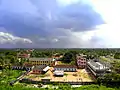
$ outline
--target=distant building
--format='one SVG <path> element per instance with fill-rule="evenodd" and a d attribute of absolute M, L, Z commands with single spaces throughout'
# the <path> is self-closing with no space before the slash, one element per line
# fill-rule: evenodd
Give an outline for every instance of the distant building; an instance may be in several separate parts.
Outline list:
<path fill-rule="evenodd" d="M 17 56 L 17 58 L 30 58 L 30 54 L 22 53 L 24 54 L 18 53 Z"/>
<path fill-rule="evenodd" d="M 13 71 L 14 70 L 23 70 L 25 68 L 23 66 L 19 65 L 15 65 L 11 67 Z"/>
<path fill-rule="evenodd" d="M 77 66 L 73 65 L 57 65 L 55 66 L 54 67 L 54 71 L 59 71 L 72 72 L 76 72 L 77 70 Z"/>
<path fill-rule="evenodd" d="M 108 65 L 107 67 L 106 64 L 101 63 L 96 60 L 91 60 L 93 61 L 88 61 L 87 64 L 87 68 L 90 72 L 91 71 L 92 74 L 97 77 L 100 76 L 104 75 L 109 69 Z"/>
<path fill-rule="evenodd" d="M 54 66 L 55 64 L 55 59 L 51 58 L 29 58 L 29 62 L 34 65 L 43 65 Z"/>
<path fill-rule="evenodd" d="M 12 68 L 14 70 L 25 70 L 29 71 L 33 69 L 34 66 L 33 65 L 28 63 L 24 63 L 24 65 L 13 65 Z"/>
<path fill-rule="evenodd" d="M 86 58 L 82 57 L 84 56 L 77 55 L 76 58 L 78 60 L 76 60 L 78 68 L 85 68 L 86 66 Z"/>
<path fill-rule="evenodd" d="M 49 66 L 45 65 L 38 65 L 40 66 L 35 66 L 32 70 L 32 74 L 41 74 L 46 72 L 51 68 Z"/>

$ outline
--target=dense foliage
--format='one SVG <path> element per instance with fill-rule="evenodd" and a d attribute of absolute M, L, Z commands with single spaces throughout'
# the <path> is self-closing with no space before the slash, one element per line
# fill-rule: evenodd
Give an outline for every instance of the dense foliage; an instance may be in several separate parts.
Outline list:
<path fill-rule="evenodd" d="M 120 52 L 116 52 L 114 56 L 115 59 L 120 59 Z"/>
<path fill-rule="evenodd" d="M 108 88 L 104 86 L 92 85 L 88 85 L 82 86 L 78 88 L 72 88 L 69 86 L 64 85 L 58 86 L 58 88 L 57 89 L 49 88 L 31 88 L 33 87 L 29 88 L 31 87 L 26 87 L 22 85 L 17 85 L 12 87 L 10 86 L 5 86 L 1 85 L 0 88 L 0 90 L 120 90 L 120 88 Z"/>
<path fill-rule="evenodd" d="M 5 85 L 9 84 L 12 80 L 16 80 L 17 77 L 21 75 L 23 71 L 17 70 L 13 70 L 3 69 L 0 74 L 0 83 L 4 84 Z"/>
<path fill-rule="evenodd" d="M 77 52 L 75 51 L 68 51 L 70 52 L 66 52 L 63 57 L 62 60 L 64 63 L 71 63 L 71 62 L 76 60 L 76 56 Z"/>

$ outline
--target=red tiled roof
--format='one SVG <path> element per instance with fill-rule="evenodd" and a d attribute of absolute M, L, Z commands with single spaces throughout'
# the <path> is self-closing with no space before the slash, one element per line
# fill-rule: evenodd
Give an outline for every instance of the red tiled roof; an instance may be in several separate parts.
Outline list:
<path fill-rule="evenodd" d="M 28 67 L 32 67 L 33 65 L 30 63 L 25 62 L 24 65 L 24 66 Z"/>
<path fill-rule="evenodd" d="M 30 55 L 28 54 L 19 54 L 16 56 L 21 57 L 28 57 Z"/>

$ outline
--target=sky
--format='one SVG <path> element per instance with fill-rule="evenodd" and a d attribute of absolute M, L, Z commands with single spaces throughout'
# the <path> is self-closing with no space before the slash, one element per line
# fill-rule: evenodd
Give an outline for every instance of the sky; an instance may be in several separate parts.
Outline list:
<path fill-rule="evenodd" d="M 0 0 L 0 48 L 119 48 L 120 46 L 120 24 L 120 10 L 118 10 L 120 7 L 120 0 Z"/>

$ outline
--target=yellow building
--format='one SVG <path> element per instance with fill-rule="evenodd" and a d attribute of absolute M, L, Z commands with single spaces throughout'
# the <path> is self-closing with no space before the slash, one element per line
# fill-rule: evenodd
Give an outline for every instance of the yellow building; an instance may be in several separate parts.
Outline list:
<path fill-rule="evenodd" d="M 55 59 L 53 58 L 29 58 L 29 62 L 34 65 L 48 65 L 53 66 L 55 63 Z"/>

